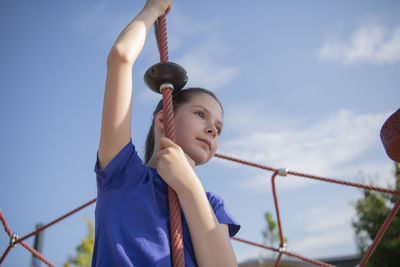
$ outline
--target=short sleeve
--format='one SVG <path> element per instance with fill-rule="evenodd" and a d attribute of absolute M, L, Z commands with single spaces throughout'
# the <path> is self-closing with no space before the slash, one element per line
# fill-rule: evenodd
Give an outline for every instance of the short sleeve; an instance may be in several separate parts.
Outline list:
<path fill-rule="evenodd" d="M 231 238 L 236 235 L 240 228 L 239 224 L 233 217 L 229 212 L 225 206 L 224 201 L 222 197 L 216 194 L 211 192 L 207 192 L 207 197 L 215 214 L 217 218 L 219 223 L 226 224 L 228 225 L 229 233 L 229 235 Z"/>
<path fill-rule="evenodd" d="M 140 167 L 143 166 L 142 162 L 138 155 L 132 142 L 130 139 L 130 142 L 124 147 L 121 150 L 108 164 L 103 170 L 99 170 L 99 164 L 98 155 L 96 162 L 94 170 L 96 174 L 98 189 L 100 191 L 108 189 L 110 186 L 117 187 L 127 182 L 128 181 L 123 181 L 129 177 L 133 177 L 128 175 L 128 172 L 135 171 L 140 171 Z"/>

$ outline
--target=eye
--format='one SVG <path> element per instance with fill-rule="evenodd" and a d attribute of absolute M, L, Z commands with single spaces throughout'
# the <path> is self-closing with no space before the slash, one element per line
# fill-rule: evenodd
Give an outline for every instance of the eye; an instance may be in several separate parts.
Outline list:
<path fill-rule="evenodd" d="M 221 134 L 222 130 L 219 126 L 216 126 L 216 128 L 219 136 Z"/>
<path fill-rule="evenodd" d="M 193 114 L 195 114 L 202 118 L 203 120 L 205 117 L 205 113 L 201 111 L 198 111 Z"/>

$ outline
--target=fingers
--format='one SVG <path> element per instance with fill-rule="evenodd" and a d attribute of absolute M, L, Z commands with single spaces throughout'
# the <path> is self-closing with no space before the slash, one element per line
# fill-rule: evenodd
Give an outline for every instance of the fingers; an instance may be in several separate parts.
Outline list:
<path fill-rule="evenodd" d="M 166 1 L 168 2 L 168 6 L 166 10 L 165 11 L 165 15 L 169 14 L 170 11 L 172 7 L 172 3 L 171 0 Z"/>
<path fill-rule="evenodd" d="M 172 147 L 176 145 L 172 140 L 166 137 L 161 137 L 160 140 L 160 150 L 164 149 L 168 147 L 169 147 L 173 146 Z"/>
<path fill-rule="evenodd" d="M 163 14 L 168 15 L 171 9 L 171 6 L 169 6 L 165 12 L 165 13 Z"/>
<path fill-rule="evenodd" d="M 169 149 L 167 148 L 174 148 L 175 146 L 178 147 L 172 140 L 166 137 L 162 137 L 161 136 L 160 141 L 159 151 L 156 152 L 156 157 L 158 160 L 164 155 L 169 153 Z"/>
<path fill-rule="evenodd" d="M 152 9 L 156 11 L 158 15 L 157 15 L 158 17 L 164 15 L 168 14 L 172 6 L 172 4 L 171 0 L 147 0 L 145 6 Z"/>
<path fill-rule="evenodd" d="M 176 155 L 182 154 L 184 157 L 192 167 L 193 168 L 195 167 L 195 163 L 193 159 L 182 150 L 179 145 L 175 144 L 172 140 L 166 137 L 162 137 L 161 136 L 160 141 L 159 151 L 156 152 L 156 157 L 158 160 L 163 156 L 171 153 L 176 154 L 172 151 L 179 152 Z M 181 162 L 182 162 L 183 157 L 181 160 L 175 159 L 177 160 Z"/>
<path fill-rule="evenodd" d="M 195 163 L 193 159 L 188 155 L 185 153 L 185 156 L 187 160 L 193 169 L 195 168 Z"/>

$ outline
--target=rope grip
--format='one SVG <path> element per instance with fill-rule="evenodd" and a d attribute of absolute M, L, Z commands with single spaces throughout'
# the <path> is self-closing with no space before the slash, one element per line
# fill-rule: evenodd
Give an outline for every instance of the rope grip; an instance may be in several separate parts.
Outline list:
<path fill-rule="evenodd" d="M 286 251 L 286 243 L 282 243 L 284 244 L 280 246 L 278 250 L 279 253 L 282 254 Z"/>
<path fill-rule="evenodd" d="M 172 89 L 173 92 L 174 90 L 174 85 L 170 83 L 164 83 L 160 85 L 160 90 L 159 88 L 160 93 L 163 93 L 163 90 L 168 89 Z"/>
<path fill-rule="evenodd" d="M 288 169 L 284 168 L 280 168 L 277 170 L 277 174 L 280 176 L 287 176 L 288 174 Z"/>
<path fill-rule="evenodd" d="M 18 245 L 17 241 L 19 238 L 19 236 L 15 233 L 13 233 L 11 237 L 10 235 L 10 240 L 9 245 L 10 247 L 14 247 Z"/>
<path fill-rule="evenodd" d="M 161 87 L 168 83 L 168 87 L 172 88 L 173 90 L 178 91 L 182 89 L 186 84 L 188 79 L 186 71 L 183 67 L 175 63 L 171 62 L 161 62 L 152 66 L 145 72 L 144 76 L 144 80 L 147 86 L 155 92 L 157 93 L 161 93 Z"/>

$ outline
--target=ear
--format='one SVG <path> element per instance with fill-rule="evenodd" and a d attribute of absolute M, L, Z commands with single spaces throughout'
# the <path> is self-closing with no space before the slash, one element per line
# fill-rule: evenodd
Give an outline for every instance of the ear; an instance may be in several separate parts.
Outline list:
<path fill-rule="evenodd" d="M 155 126 L 159 131 L 164 132 L 165 128 L 164 123 L 164 117 L 165 113 L 163 109 L 161 110 L 157 113 L 157 114 L 155 118 Z"/>

